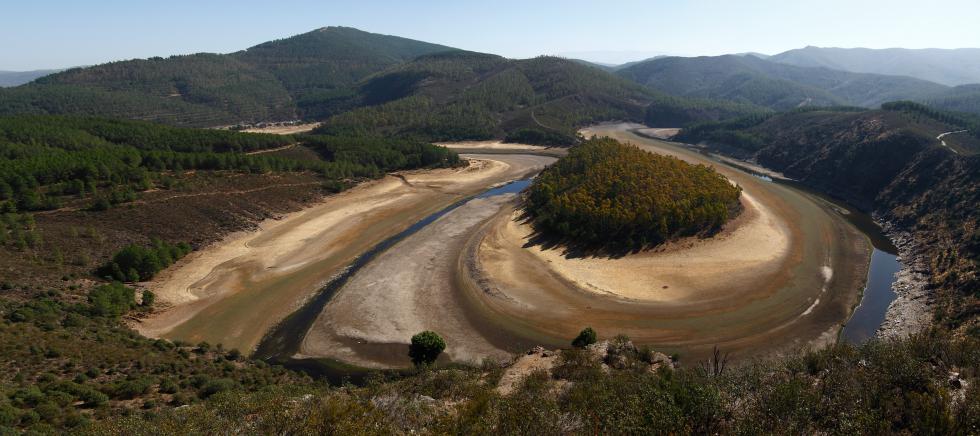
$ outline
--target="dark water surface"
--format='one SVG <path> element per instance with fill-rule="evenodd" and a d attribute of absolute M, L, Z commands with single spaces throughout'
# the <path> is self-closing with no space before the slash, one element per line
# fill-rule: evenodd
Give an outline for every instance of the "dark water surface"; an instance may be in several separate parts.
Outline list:
<path fill-rule="evenodd" d="M 874 337 L 876 331 L 884 321 L 886 312 L 890 304 L 896 297 L 892 287 L 895 280 L 895 274 L 901 269 L 896 255 L 875 248 L 873 252 L 866 287 L 860 304 L 855 310 L 841 332 L 841 339 L 853 344 L 860 344 Z"/>

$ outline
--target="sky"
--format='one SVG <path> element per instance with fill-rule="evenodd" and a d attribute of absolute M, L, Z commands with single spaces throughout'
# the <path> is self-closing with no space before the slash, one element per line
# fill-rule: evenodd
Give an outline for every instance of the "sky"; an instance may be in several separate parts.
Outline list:
<path fill-rule="evenodd" d="M 0 70 L 28 70 L 96 64 L 116 60 L 204 52 L 230 53 L 272 39 L 283 38 L 326 26 L 346 26 L 515 58 L 552 54 L 580 57 L 599 62 L 618 63 L 664 54 L 689 56 L 747 52 L 776 53 L 809 45 L 828 47 L 911 48 L 945 48 L 980 47 L 980 32 L 976 27 L 980 12 L 980 2 L 973 0 L 832 0 L 810 1 L 787 0 L 595 1 L 563 0 L 434 1 L 384 0 L 333 1 L 173 0 L 2 0 L 0 10 Z"/>

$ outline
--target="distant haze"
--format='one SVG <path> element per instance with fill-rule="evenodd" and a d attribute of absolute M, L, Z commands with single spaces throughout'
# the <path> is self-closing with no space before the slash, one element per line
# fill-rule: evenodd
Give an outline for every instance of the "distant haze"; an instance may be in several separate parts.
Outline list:
<path fill-rule="evenodd" d="M 553 54 L 557 56 L 574 59 L 579 59 L 595 63 L 614 66 L 632 62 L 644 60 L 658 56 L 675 55 L 670 53 L 655 51 L 605 51 L 597 50 L 595 51 L 578 51 L 555 53 Z"/>
<path fill-rule="evenodd" d="M 975 83 L 980 83 L 980 49 L 925 49 L 915 50 L 894 48 L 877 50 L 861 48 L 829 48 L 808 47 L 789 51 L 771 57 L 773 61 L 807 67 L 821 67 L 854 72 L 910 76 L 951 86 Z"/>
<path fill-rule="evenodd" d="M 63 69 L 49 69 L 45 70 L 21 71 L 0 71 L 0 87 L 9 87 L 18 86 L 32 81 L 38 78 L 61 71 Z"/>

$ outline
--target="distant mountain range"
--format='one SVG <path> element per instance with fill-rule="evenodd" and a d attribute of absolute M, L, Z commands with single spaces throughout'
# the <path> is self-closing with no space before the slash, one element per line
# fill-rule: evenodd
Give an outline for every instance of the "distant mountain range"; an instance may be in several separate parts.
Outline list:
<path fill-rule="evenodd" d="M 410 134 L 429 139 L 467 139 L 512 137 L 518 134 L 545 142 L 568 142 L 579 125 L 613 118 L 668 127 L 809 106 L 852 106 L 875 107 L 887 101 L 914 100 L 940 108 L 980 113 L 980 90 L 970 86 L 953 87 L 908 76 L 842 70 L 862 67 L 855 59 L 864 56 L 878 60 L 886 51 L 843 51 L 849 56 L 839 56 L 837 50 L 809 48 L 769 57 L 758 53 L 690 58 L 660 56 L 614 66 L 553 57 L 513 60 L 400 37 L 370 33 L 347 27 L 327 27 L 227 54 L 207 53 L 122 61 L 46 74 L 20 86 L 0 89 L 0 114 L 74 114 L 141 119 L 177 125 L 208 127 L 233 124 L 298 119 L 324 121 L 324 130 L 374 129 L 374 133 Z M 939 55 L 943 69 L 970 78 L 969 51 L 911 51 L 899 51 L 905 60 L 879 65 L 884 72 L 919 71 L 905 64 L 925 62 Z"/>
<path fill-rule="evenodd" d="M 0 71 L 0 87 L 13 87 L 28 83 L 40 77 L 63 71 L 62 69 L 42 69 L 44 70 L 22 71 Z"/>
<path fill-rule="evenodd" d="M 666 93 L 678 96 L 727 100 L 735 102 L 752 104 L 776 110 L 785 110 L 803 106 L 828 106 L 843 105 L 875 107 L 884 102 L 898 100 L 920 100 L 948 91 L 946 86 L 910 77 L 854 73 L 819 67 L 801 67 L 774 62 L 752 55 L 727 55 L 723 56 L 686 58 L 668 57 L 648 60 L 616 70 L 617 75 Z"/>
<path fill-rule="evenodd" d="M 831 69 L 854 72 L 909 76 L 951 86 L 980 83 L 980 48 L 946 49 L 909 49 L 823 48 L 810 46 L 802 49 L 792 50 L 772 56 L 771 60 L 782 63 L 806 67 L 823 67 Z"/>
<path fill-rule="evenodd" d="M 201 54 L 132 60 L 63 71 L 19 87 L 0 90 L 0 114 L 31 113 L 80 114 L 142 119 L 178 125 L 207 127 L 239 123 L 301 118 L 326 121 L 323 129 L 342 130 L 373 128 L 373 132 L 410 134 L 429 139 L 466 139 L 499 138 L 517 134 L 547 142 L 570 142 L 578 125 L 609 119 L 643 122 L 649 106 L 656 101 L 658 114 L 665 114 L 671 120 L 709 120 L 762 110 L 723 102 L 678 99 L 589 66 L 555 57 L 510 60 L 494 55 L 468 52 L 445 46 L 340 27 L 328 27 L 229 54 Z"/>

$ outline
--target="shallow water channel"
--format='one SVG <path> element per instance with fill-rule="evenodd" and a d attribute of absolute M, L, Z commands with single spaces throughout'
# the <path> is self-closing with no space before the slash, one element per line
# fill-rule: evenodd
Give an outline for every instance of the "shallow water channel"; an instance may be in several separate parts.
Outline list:
<path fill-rule="evenodd" d="M 337 291 L 341 289 L 360 269 L 369 263 L 379 254 L 447 214 L 474 199 L 517 193 L 526 188 L 532 182 L 530 178 L 514 181 L 495 187 L 457 202 L 420 220 L 405 230 L 379 243 L 357 258 L 353 263 L 332 279 L 312 298 L 298 310 L 289 316 L 268 332 L 257 347 L 252 357 L 276 364 L 280 364 L 288 368 L 305 372 L 316 377 L 323 377 L 335 384 L 345 381 L 358 382 L 368 373 L 377 371 L 351 366 L 331 359 L 311 358 L 294 358 L 305 336 L 323 309 Z"/>

